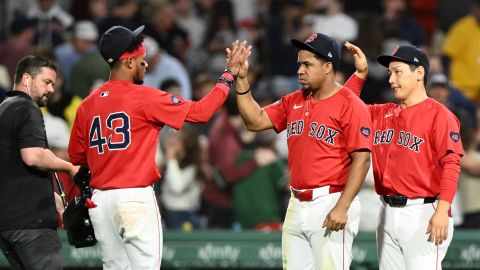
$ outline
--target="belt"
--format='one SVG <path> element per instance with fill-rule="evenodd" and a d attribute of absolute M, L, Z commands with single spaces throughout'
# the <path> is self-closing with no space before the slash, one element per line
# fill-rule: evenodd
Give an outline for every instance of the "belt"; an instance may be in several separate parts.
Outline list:
<path fill-rule="evenodd" d="M 381 196 L 384 202 L 392 207 L 401 207 L 413 205 L 424 204 L 432 203 L 436 201 L 438 199 L 435 197 L 429 197 L 412 199 L 402 196 L 394 196 L 384 195 L 382 196 Z"/>
<path fill-rule="evenodd" d="M 339 186 L 333 186 L 327 185 L 325 186 L 313 189 L 307 189 L 299 190 L 295 189 L 292 187 L 290 187 L 292 194 L 294 197 L 301 201 L 311 201 L 319 197 L 324 196 L 329 194 L 343 191 L 344 188 Z"/>

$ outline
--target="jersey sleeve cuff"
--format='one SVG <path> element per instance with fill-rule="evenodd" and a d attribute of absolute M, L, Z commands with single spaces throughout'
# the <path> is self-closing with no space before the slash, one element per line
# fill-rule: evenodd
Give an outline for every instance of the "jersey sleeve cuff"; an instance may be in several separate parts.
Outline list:
<path fill-rule="evenodd" d="M 229 96 L 228 95 L 230 88 L 226 85 L 222 83 L 217 83 L 215 87 L 216 88 L 217 88 L 223 92 L 225 96 Z"/>

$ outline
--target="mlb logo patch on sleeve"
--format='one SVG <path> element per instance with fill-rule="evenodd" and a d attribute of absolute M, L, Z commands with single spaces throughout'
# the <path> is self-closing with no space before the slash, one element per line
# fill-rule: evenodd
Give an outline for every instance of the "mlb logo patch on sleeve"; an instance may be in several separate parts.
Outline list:
<path fill-rule="evenodd" d="M 100 96 L 103 97 L 105 97 L 109 95 L 109 91 L 104 91 L 106 92 L 101 92 Z"/>
<path fill-rule="evenodd" d="M 367 137 L 369 136 L 371 132 L 369 128 L 365 127 L 361 127 L 360 131 L 362 135 L 365 135 L 363 136 Z"/>
<path fill-rule="evenodd" d="M 460 134 L 457 132 L 452 132 L 454 131 L 450 132 L 450 136 L 452 140 L 456 143 L 460 140 Z"/>
<path fill-rule="evenodd" d="M 171 99 L 171 103 L 174 104 L 180 104 L 181 102 L 181 100 L 175 96 L 172 96 Z"/>

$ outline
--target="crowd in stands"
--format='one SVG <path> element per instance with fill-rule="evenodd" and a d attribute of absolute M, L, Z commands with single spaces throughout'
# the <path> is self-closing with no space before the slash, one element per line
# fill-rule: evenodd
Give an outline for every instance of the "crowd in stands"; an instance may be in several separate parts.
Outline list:
<path fill-rule="evenodd" d="M 304 40 L 314 32 L 323 33 L 334 37 L 340 45 L 348 41 L 361 47 L 369 60 L 369 75 L 360 97 L 368 104 L 393 101 L 393 97 L 387 81 L 387 70 L 376 62 L 377 55 L 391 52 L 396 45 L 411 44 L 420 47 L 428 53 L 431 65 L 427 88 L 429 95 L 452 110 L 461 122 L 462 141 L 465 149 L 458 192 L 452 208 L 457 227 L 480 228 L 480 201 L 476 192 L 480 189 L 480 153 L 478 125 L 478 107 L 480 103 L 480 0 L 387 0 L 365 1 L 343 0 L 22 0 L 2 1 L 0 7 L 8 13 L 1 25 L 8 25 L 0 39 L 0 100 L 11 87 L 17 61 L 27 54 L 40 54 L 55 60 L 60 69 L 55 86 L 56 90 L 44 111 L 44 116 L 49 144 L 59 157 L 68 159 L 66 152 L 70 130 L 78 105 L 91 91 L 109 78 L 109 67 L 99 53 L 98 40 L 102 33 L 115 24 L 132 29 L 145 24 L 147 60 L 149 64 L 144 84 L 188 99 L 199 100 L 212 88 L 218 75 L 225 69 L 225 49 L 235 40 L 246 40 L 253 45 L 249 77 L 255 99 L 265 104 L 273 102 L 280 96 L 298 89 L 297 74 L 297 50 L 290 42 L 291 38 Z M 156 161 L 162 176 L 155 188 L 166 227 L 185 230 L 209 228 L 238 228 L 266 230 L 279 230 L 289 195 L 286 144 L 278 142 L 286 139 L 286 135 L 269 132 L 253 133 L 246 130 L 232 95 L 210 123 L 185 125 L 179 132 L 172 129 L 162 132 Z M 380 201 L 373 190 L 373 177 L 370 173 L 359 196 L 364 204 L 360 230 L 374 230 Z M 353 58 L 345 52 L 336 79 L 341 83 L 355 71 Z"/>

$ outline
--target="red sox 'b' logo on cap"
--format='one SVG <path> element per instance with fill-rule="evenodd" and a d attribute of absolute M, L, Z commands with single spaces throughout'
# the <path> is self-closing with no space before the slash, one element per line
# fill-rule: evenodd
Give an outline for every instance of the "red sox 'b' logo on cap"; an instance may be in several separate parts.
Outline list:
<path fill-rule="evenodd" d="M 393 50 L 392 55 L 395 55 L 397 52 L 399 48 L 399 45 L 397 45 Z"/>
<path fill-rule="evenodd" d="M 313 42 L 311 41 L 315 40 L 316 37 L 317 39 L 317 34 L 315 33 L 311 35 L 306 41 L 308 43 Z"/>

